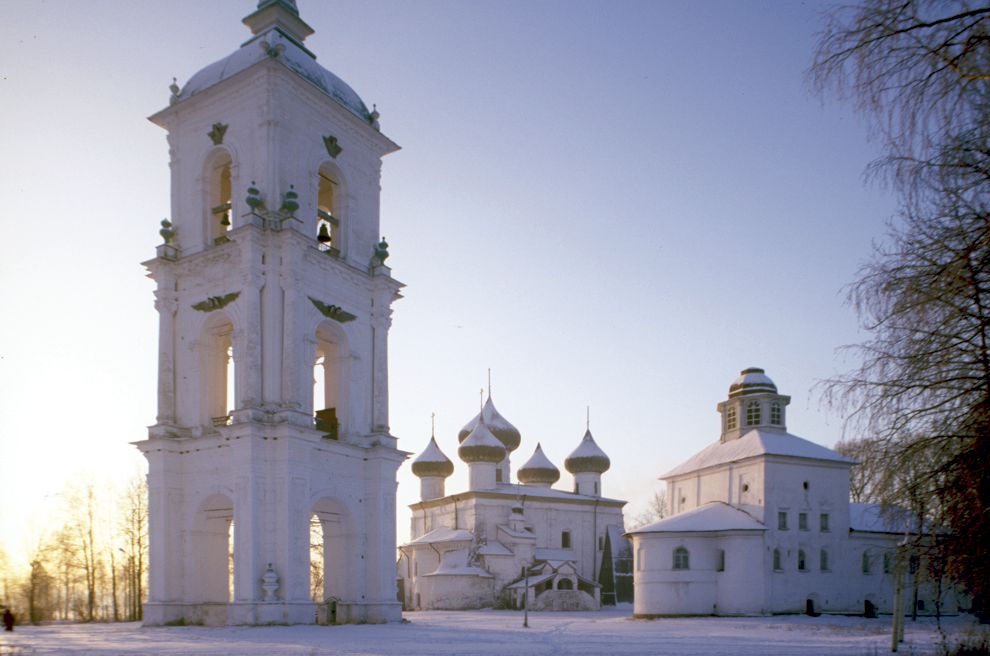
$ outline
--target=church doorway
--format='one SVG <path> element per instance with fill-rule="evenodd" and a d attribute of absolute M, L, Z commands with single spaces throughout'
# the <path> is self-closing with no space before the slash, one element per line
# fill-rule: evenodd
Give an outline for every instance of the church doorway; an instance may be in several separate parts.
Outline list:
<path fill-rule="evenodd" d="M 864 602 L 864 611 L 863 615 L 867 618 L 873 619 L 877 617 L 877 609 L 875 604 L 873 600 L 867 598 Z"/>
<path fill-rule="evenodd" d="M 813 595 L 806 599 L 805 610 L 805 614 L 812 617 L 817 617 L 821 615 L 821 613 L 817 601 L 816 597 L 817 596 Z"/>

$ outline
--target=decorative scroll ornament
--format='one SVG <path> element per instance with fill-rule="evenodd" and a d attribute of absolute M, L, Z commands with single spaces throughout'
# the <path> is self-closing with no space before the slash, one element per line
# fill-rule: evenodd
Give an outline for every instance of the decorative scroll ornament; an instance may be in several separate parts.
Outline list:
<path fill-rule="evenodd" d="M 332 158 L 336 159 L 343 149 L 338 143 L 336 136 L 328 135 L 323 137 L 324 144 L 328 153 Z"/>
<path fill-rule="evenodd" d="M 315 307 L 326 317 L 337 321 L 341 323 L 345 323 L 357 319 L 356 315 L 347 312 L 338 306 L 324 303 L 311 297 L 308 297 Z"/>
<path fill-rule="evenodd" d="M 192 308 L 198 311 L 209 312 L 222 308 L 234 301 L 240 295 L 240 291 L 220 296 L 212 296 L 201 302 L 192 305 Z"/>
<path fill-rule="evenodd" d="M 212 130 L 208 134 L 214 145 L 219 145 L 223 143 L 225 134 L 229 126 L 218 122 L 212 125 Z"/>

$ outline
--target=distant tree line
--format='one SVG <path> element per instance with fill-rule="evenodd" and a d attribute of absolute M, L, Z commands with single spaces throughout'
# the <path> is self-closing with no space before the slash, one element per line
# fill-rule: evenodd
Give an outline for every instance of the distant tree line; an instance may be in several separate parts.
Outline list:
<path fill-rule="evenodd" d="M 137 621 L 142 619 L 142 605 L 147 591 L 147 491 L 144 476 L 131 479 L 123 491 L 117 494 L 105 493 L 92 483 L 67 486 L 60 496 L 64 504 L 60 517 L 51 522 L 31 550 L 26 563 L 13 562 L 9 555 L 0 551 L 0 605 L 11 608 L 20 623 L 40 623 L 50 621 Z"/>
<path fill-rule="evenodd" d="M 836 9 L 828 15 L 809 76 L 819 93 L 833 90 L 854 102 L 866 117 L 887 154 L 868 168 L 870 174 L 893 189 L 900 204 L 884 238 L 848 289 L 848 301 L 857 311 L 869 338 L 849 348 L 859 363 L 854 370 L 825 382 L 825 399 L 849 413 L 848 428 L 858 436 L 845 440 L 838 449 L 860 461 L 851 486 L 854 498 L 906 509 L 913 515 L 915 549 L 924 549 L 933 574 L 947 573 L 965 587 L 981 620 L 990 616 L 990 394 L 990 4 L 963 0 L 866 0 Z"/>

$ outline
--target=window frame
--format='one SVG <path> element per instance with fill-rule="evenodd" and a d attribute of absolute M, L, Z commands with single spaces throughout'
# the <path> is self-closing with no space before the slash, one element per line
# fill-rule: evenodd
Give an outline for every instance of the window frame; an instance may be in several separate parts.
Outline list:
<path fill-rule="evenodd" d="M 761 425 L 761 404 L 756 400 L 747 402 L 745 409 L 745 426 L 747 427 Z"/>
<path fill-rule="evenodd" d="M 788 514 L 786 510 L 778 510 L 777 515 L 777 529 L 783 531 L 789 530 L 788 525 Z"/>
<path fill-rule="evenodd" d="M 690 552 L 685 546 L 678 546 L 673 550 L 672 559 L 672 570 L 681 571 L 686 571 L 690 570 Z"/>

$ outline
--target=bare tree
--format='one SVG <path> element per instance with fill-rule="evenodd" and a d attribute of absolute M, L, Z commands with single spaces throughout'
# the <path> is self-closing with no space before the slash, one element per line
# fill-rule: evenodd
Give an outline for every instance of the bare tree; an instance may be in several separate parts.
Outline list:
<path fill-rule="evenodd" d="M 667 501 L 666 490 L 661 488 L 656 490 L 650 499 L 645 510 L 633 517 L 628 528 L 630 530 L 641 527 L 667 517 L 667 509 L 668 505 Z"/>
<path fill-rule="evenodd" d="M 147 523 L 148 517 L 146 479 L 142 474 L 132 478 L 127 487 L 121 500 L 122 507 L 120 531 L 120 537 L 124 546 L 119 548 L 126 560 L 124 564 L 125 572 L 125 593 L 127 613 L 127 619 L 134 621 L 143 619 L 142 605 L 144 594 L 145 565 L 148 545 Z"/>
<path fill-rule="evenodd" d="M 939 144 L 945 136 L 963 131 L 983 117 L 979 104 L 983 102 L 990 73 L 990 7 L 962 0 L 868 0 L 855 5 L 838 7 L 827 15 L 810 71 L 811 82 L 819 93 L 833 88 L 841 96 L 851 99 L 896 152 L 922 157 L 930 146 Z"/>
<path fill-rule="evenodd" d="M 868 0 L 830 15 L 811 70 L 812 81 L 820 91 L 832 86 L 854 99 L 883 137 L 889 155 L 873 165 L 873 171 L 888 175 L 900 197 L 899 216 L 849 289 L 849 299 L 871 337 L 851 350 L 861 359 L 857 369 L 826 382 L 825 399 L 850 412 L 850 425 L 873 437 L 859 446 L 882 450 L 884 468 L 865 474 L 861 492 L 870 496 L 883 489 L 882 500 L 900 503 L 917 515 L 919 525 L 944 523 L 954 531 L 951 541 L 932 536 L 925 544 L 940 546 L 938 571 L 945 569 L 965 586 L 984 609 L 990 600 L 990 523 L 984 518 L 990 503 L 990 487 L 983 465 L 990 456 L 990 125 L 990 7 L 963 1 Z"/>

